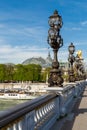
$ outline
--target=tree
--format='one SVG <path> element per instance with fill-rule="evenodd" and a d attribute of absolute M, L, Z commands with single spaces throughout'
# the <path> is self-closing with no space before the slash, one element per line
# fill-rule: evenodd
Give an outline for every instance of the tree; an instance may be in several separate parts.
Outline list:
<path fill-rule="evenodd" d="M 40 81 L 40 77 L 42 68 L 40 65 L 32 64 L 27 65 L 25 66 L 26 70 L 26 74 L 27 80 L 29 80 L 33 82 L 34 81 Z"/>
<path fill-rule="evenodd" d="M 5 79 L 5 65 L 4 64 L 0 64 L 0 80 L 2 83 Z"/>
<path fill-rule="evenodd" d="M 5 78 L 5 80 L 9 81 L 13 81 L 14 69 L 14 65 L 8 64 L 6 65 L 4 65 Z"/>
<path fill-rule="evenodd" d="M 23 65 L 22 64 L 19 64 L 15 65 L 15 71 L 14 76 L 14 80 L 19 81 L 23 81 L 24 80 L 24 76 L 25 70 Z"/>
<path fill-rule="evenodd" d="M 41 79 L 41 73 L 42 67 L 39 65 L 34 64 L 22 65 L 23 64 L 12 65 L 8 64 L 10 65 L 0 64 L 0 79 L 1 83 L 3 81 L 33 81 L 31 82 L 36 81 L 40 81 Z"/>

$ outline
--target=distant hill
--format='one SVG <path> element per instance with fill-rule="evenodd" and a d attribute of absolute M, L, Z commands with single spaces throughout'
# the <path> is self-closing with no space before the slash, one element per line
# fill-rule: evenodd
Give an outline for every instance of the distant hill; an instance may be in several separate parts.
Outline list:
<path fill-rule="evenodd" d="M 27 59 L 25 61 L 24 60 L 22 64 L 24 65 L 31 64 L 38 64 L 42 66 L 43 67 L 50 67 L 52 64 L 52 59 L 50 55 L 50 54 L 47 55 L 49 56 L 45 59 L 41 57 L 36 58 L 34 57 Z"/>

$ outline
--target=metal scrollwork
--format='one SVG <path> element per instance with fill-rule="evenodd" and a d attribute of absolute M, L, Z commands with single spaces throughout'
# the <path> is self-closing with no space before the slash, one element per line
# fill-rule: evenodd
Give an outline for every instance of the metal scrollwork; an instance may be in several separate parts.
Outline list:
<path fill-rule="evenodd" d="M 49 17 L 49 21 L 48 21 L 50 28 L 48 31 L 48 40 L 47 38 L 48 43 L 51 47 L 52 49 L 53 47 L 54 57 L 52 64 L 52 69 L 50 73 L 50 75 L 48 81 L 50 87 L 53 86 L 62 86 L 63 82 L 63 80 L 61 76 L 61 73 L 59 71 L 59 63 L 57 59 L 57 53 L 59 49 L 59 48 L 63 46 L 63 38 L 62 40 L 60 33 L 59 35 L 60 31 L 60 27 L 61 28 L 63 24 L 62 19 L 63 18 L 59 15 L 57 10 L 55 10 L 53 15 Z"/>

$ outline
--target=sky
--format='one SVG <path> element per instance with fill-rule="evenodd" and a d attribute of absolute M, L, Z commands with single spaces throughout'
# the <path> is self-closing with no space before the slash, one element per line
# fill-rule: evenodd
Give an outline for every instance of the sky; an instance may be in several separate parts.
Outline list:
<path fill-rule="evenodd" d="M 72 0 L 67 1 L 65 0 L 0 0 L 0 63 L 12 63 L 16 64 L 21 63 L 25 60 L 32 57 L 40 57 L 46 58 L 48 55 L 49 50 L 52 58 L 53 58 L 53 53 L 52 49 L 47 42 L 47 38 L 48 34 L 49 26 L 48 24 L 49 16 L 51 16 L 55 10 L 55 9 L 58 10 L 59 15 L 62 15 L 63 25 L 60 31 L 61 36 L 63 39 L 63 47 L 60 48 L 58 52 L 58 60 L 61 61 L 67 61 L 68 57 L 68 47 L 72 41 L 75 46 L 76 50 L 75 55 L 78 50 L 82 50 L 82 54 L 85 62 L 87 59 L 87 0 L 78 0 L 80 1 Z"/>

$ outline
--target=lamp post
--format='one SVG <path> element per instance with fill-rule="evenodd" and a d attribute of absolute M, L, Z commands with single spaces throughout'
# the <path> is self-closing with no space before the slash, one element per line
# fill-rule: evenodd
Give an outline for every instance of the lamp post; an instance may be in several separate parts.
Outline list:
<path fill-rule="evenodd" d="M 68 58 L 70 70 L 69 71 L 69 82 L 74 82 L 75 80 L 73 67 L 73 63 L 75 60 L 75 58 L 73 54 L 74 54 L 75 50 L 75 45 L 74 47 L 73 43 L 71 43 L 68 48 L 69 54 L 69 58 Z"/>
<path fill-rule="evenodd" d="M 48 81 L 49 87 L 56 86 L 57 86 L 61 87 L 63 82 L 63 78 L 61 76 L 61 70 L 59 70 L 59 63 L 57 57 L 57 55 L 59 48 L 63 46 L 63 40 L 60 34 L 60 28 L 61 28 L 63 24 L 62 19 L 63 18 L 59 15 L 57 10 L 55 10 L 53 15 L 49 17 L 49 21 L 48 21 L 50 28 L 48 31 L 48 43 L 51 47 L 53 50 L 54 54 L 54 58 L 52 64 L 52 68 L 50 72 L 50 75 Z"/>

